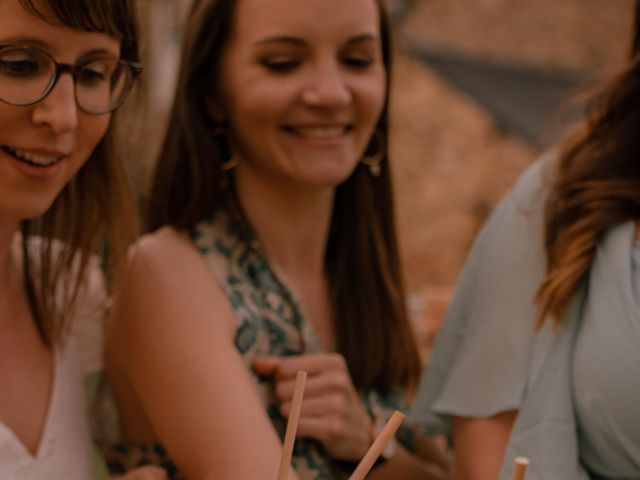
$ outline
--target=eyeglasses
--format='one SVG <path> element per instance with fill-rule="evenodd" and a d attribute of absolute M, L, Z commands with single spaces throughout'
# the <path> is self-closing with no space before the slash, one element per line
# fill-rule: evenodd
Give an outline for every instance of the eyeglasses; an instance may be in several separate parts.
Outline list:
<path fill-rule="evenodd" d="M 90 57 L 73 65 L 58 63 L 46 52 L 32 46 L 15 45 L 11 46 L 0 46 L 0 101 L 15 106 L 27 106 L 35 104 L 44 99 L 52 90 L 63 73 L 70 73 L 74 80 L 75 100 L 79 109 L 88 114 L 98 115 L 113 112 L 123 103 L 130 92 L 136 78 L 142 71 L 142 66 L 136 63 L 104 56 Z"/>

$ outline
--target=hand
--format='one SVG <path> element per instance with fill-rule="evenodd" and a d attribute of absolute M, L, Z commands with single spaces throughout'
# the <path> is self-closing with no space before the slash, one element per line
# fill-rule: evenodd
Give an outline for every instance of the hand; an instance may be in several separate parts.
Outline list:
<path fill-rule="evenodd" d="M 130 471 L 120 476 L 112 477 L 112 480 L 168 480 L 168 476 L 165 470 L 160 467 L 156 466 L 143 466 Z"/>
<path fill-rule="evenodd" d="M 359 461 L 370 446 L 372 420 L 363 406 L 361 400 L 352 383 L 345 360 L 342 355 L 334 353 L 321 353 L 286 357 L 259 357 L 254 360 L 253 368 L 259 375 L 273 377 L 276 397 L 281 415 L 288 419 L 295 385 L 296 373 L 301 370 L 308 372 L 296 437 L 307 437 L 319 440 L 332 457 L 343 460 Z"/>

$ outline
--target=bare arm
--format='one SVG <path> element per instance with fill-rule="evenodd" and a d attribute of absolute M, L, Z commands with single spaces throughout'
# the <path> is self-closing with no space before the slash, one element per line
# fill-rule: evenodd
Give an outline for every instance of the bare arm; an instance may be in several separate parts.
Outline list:
<path fill-rule="evenodd" d="M 510 433 L 518 411 L 513 410 L 500 413 L 492 417 L 482 418 L 454 417 L 453 428 L 456 480 L 496 480 L 499 475 Z"/>
<path fill-rule="evenodd" d="M 172 230 L 166 230 L 140 242 L 132 255 L 130 263 L 121 281 L 112 311 L 108 335 L 108 358 L 112 361 L 111 375 L 122 380 L 121 385 L 131 385 L 129 392 L 142 407 L 157 440 L 164 444 L 172 458 L 187 478 L 194 480 L 210 478 L 255 480 L 276 477 L 281 450 L 281 444 L 258 397 L 255 386 L 241 357 L 234 345 L 235 325 L 229 305 L 208 267 L 190 243 Z"/>

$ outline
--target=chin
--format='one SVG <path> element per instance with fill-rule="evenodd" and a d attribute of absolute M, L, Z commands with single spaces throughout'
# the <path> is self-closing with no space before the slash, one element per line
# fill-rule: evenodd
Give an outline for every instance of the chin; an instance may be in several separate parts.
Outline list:
<path fill-rule="evenodd" d="M 34 200 L 15 209 L 16 213 L 16 217 L 22 220 L 35 220 L 41 217 L 47 213 L 51 207 L 54 202 L 55 198 L 50 199 L 42 199 Z"/>
<path fill-rule="evenodd" d="M 323 169 L 323 171 L 316 172 L 309 180 L 319 186 L 335 187 L 347 181 L 353 174 L 355 170 L 355 166 L 347 168 L 341 167 Z"/>
<path fill-rule="evenodd" d="M 329 175 L 321 177 L 316 177 L 308 179 L 306 183 L 311 186 L 315 187 L 326 188 L 335 188 L 347 181 L 350 175 Z"/>

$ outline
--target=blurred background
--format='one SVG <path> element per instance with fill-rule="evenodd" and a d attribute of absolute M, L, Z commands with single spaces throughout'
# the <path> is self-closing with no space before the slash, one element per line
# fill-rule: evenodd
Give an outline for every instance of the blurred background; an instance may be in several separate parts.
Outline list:
<path fill-rule="evenodd" d="M 552 145 L 582 115 L 579 103 L 570 101 L 578 90 L 621 67 L 629 49 L 633 0 L 386 0 L 395 28 L 396 61 L 393 80 L 391 150 L 397 201 L 397 216 L 410 309 L 425 358 L 428 352 L 472 240 L 490 211 L 528 164 Z M 133 172 L 141 188 L 166 126 L 164 120 L 171 101 L 179 55 L 182 22 L 191 0 L 144 0 L 142 15 L 148 41 L 146 60 L 150 103 L 144 130 L 131 144 L 140 159 Z"/>

